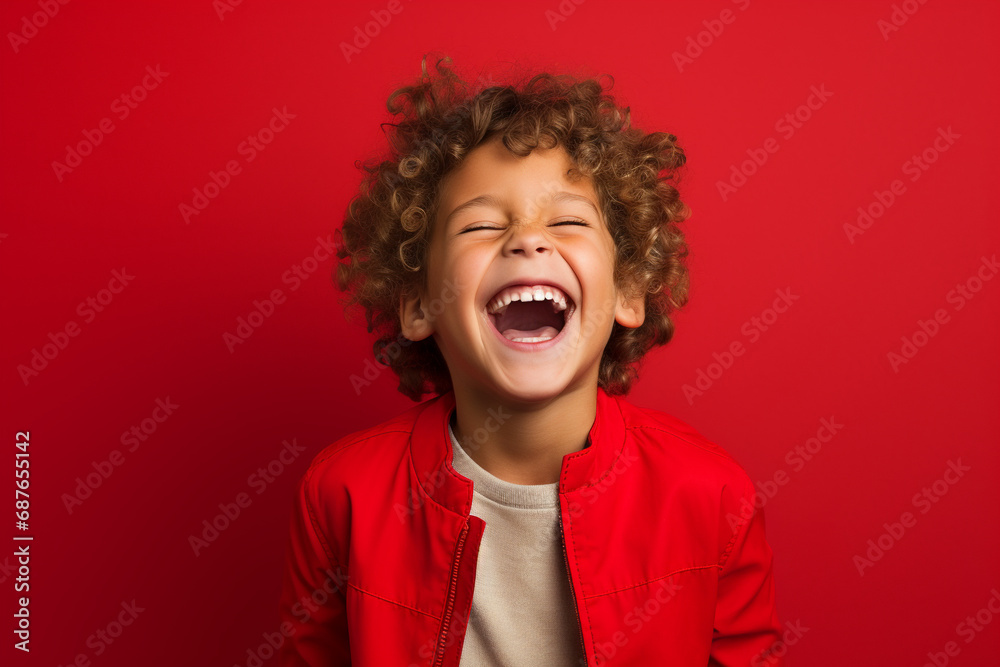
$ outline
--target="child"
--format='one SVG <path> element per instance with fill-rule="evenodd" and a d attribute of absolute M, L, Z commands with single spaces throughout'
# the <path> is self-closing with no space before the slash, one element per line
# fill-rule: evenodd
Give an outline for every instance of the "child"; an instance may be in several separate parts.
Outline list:
<path fill-rule="evenodd" d="M 646 351 L 672 338 L 671 312 L 687 302 L 686 245 L 678 225 L 690 214 L 674 186 L 686 157 L 671 133 L 642 133 L 597 81 L 539 74 L 522 85 L 471 91 L 442 59 L 430 75 L 425 62 L 422 80 L 391 95 L 388 109 L 399 117 L 390 134 L 390 155 L 372 166 L 343 223 L 338 282 L 366 312 L 369 331 L 376 331 L 375 357 L 399 376 L 399 390 L 412 399 L 437 395 L 384 423 L 344 437 L 317 454 L 297 489 L 281 601 L 283 666 L 656 665 L 777 665 L 784 652 L 774 600 L 772 555 L 750 477 L 724 450 L 681 421 L 656 410 L 635 407 L 624 400 Z"/>

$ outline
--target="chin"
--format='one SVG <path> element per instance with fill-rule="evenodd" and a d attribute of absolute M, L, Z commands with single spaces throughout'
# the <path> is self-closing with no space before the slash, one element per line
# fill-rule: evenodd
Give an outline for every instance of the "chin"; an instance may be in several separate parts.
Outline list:
<path fill-rule="evenodd" d="M 514 403 L 540 403 L 556 398 L 565 392 L 568 384 L 552 381 L 539 384 L 537 373 L 530 373 L 519 374 L 515 377 L 508 376 L 507 380 L 510 384 L 500 389 L 504 399 Z"/>

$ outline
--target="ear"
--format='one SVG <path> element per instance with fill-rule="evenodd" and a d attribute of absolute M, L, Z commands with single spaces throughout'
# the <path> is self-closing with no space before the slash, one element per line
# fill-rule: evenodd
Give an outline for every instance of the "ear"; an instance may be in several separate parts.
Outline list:
<path fill-rule="evenodd" d="M 620 291 L 618 294 L 618 300 L 615 312 L 615 319 L 619 324 L 628 328 L 637 328 L 643 324 L 645 316 L 645 295 L 641 293 L 638 297 L 628 298 L 626 292 Z"/>
<path fill-rule="evenodd" d="M 433 324 L 421 306 L 423 299 L 419 290 L 409 294 L 401 295 L 399 312 L 401 327 L 401 333 L 408 339 L 412 341 L 424 340 L 434 332 Z"/>

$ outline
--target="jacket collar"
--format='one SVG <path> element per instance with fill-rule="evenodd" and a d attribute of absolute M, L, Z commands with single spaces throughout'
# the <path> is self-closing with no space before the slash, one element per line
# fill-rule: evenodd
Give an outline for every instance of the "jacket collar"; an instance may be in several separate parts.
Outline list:
<path fill-rule="evenodd" d="M 416 418 L 410 441 L 410 450 L 418 482 L 428 496 L 437 503 L 466 517 L 471 511 L 473 482 L 457 473 L 452 466 L 453 457 L 451 440 L 448 431 L 448 423 L 455 404 L 454 391 L 449 391 L 426 402 Z M 559 493 L 568 493 L 596 483 L 606 474 L 621 454 L 625 439 L 625 423 L 619 399 L 608 395 L 600 386 L 597 393 L 596 416 L 588 435 L 590 445 L 582 450 L 564 456 L 561 469 Z"/>

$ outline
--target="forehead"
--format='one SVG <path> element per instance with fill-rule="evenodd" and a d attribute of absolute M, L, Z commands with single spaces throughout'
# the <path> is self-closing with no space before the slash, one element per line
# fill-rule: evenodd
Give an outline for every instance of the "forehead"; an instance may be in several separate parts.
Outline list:
<path fill-rule="evenodd" d="M 486 204 L 505 200 L 511 207 L 533 207 L 544 203 L 581 205 L 581 200 L 589 200 L 593 208 L 598 209 L 595 189 L 591 178 L 579 174 L 565 148 L 560 145 L 550 148 L 537 148 L 524 158 L 514 155 L 504 147 L 499 138 L 494 138 L 478 146 L 465 157 L 461 164 L 443 178 L 439 186 L 437 218 L 442 222 L 458 207 L 476 197 Z M 554 196 L 558 193 L 572 196 Z"/>

